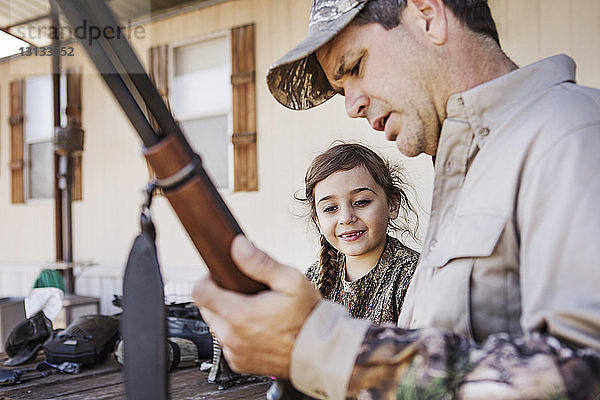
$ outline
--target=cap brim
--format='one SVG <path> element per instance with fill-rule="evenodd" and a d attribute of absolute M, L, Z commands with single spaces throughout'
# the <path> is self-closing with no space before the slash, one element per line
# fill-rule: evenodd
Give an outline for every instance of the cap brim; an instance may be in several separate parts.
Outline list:
<path fill-rule="evenodd" d="M 39 342 L 31 347 L 27 347 L 19 350 L 14 356 L 4 362 L 4 366 L 16 366 L 25 363 L 37 355 L 42 346 Z"/>
<path fill-rule="evenodd" d="M 317 106 L 334 96 L 336 92 L 332 89 L 323 70 L 317 60 L 315 52 L 332 39 L 351 22 L 364 6 L 366 2 L 362 2 L 355 7 L 342 14 L 329 24 L 324 24 L 326 29 L 317 29 L 308 33 L 307 37 L 271 66 L 268 71 L 266 78 L 268 88 L 276 100 L 286 107 L 295 110 L 304 110 Z"/>

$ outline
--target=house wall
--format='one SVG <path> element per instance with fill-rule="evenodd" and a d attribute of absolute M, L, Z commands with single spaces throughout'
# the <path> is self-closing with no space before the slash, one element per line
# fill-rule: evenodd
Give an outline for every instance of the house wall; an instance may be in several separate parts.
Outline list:
<path fill-rule="evenodd" d="M 302 188 L 305 169 L 313 156 L 339 138 L 360 141 L 404 165 L 409 180 L 415 188 L 421 212 L 421 237 L 426 228 L 431 197 L 433 172 L 430 157 L 424 156 L 408 159 L 367 126 L 365 121 L 345 117 L 343 99 L 338 97 L 313 110 L 296 112 L 284 109 L 270 95 L 263 79 L 270 64 L 305 36 L 310 0 L 234 0 L 145 24 L 143 37 L 132 41 L 143 60 L 150 46 L 196 38 L 243 24 L 255 23 L 256 41 L 256 68 L 257 132 L 259 192 L 236 193 L 224 190 L 222 194 L 248 236 L 258 245 L 282 261 L 304 270 L 317 256 L 317 236 L 301 214 L 304 208 L 293 200 L 293 194 Z M 140 154 L 140 141 L 80 48 L 76 48 L 75 57 L 63 57 L 63 63 L 80 65 L 83 73 L 83 126 L 85 130 L 85 149 L 83 163 L 83 201 L 73 204 L 73 233 L 75 261 L 93 265 L 76 269 L 78 293 L 102 297 L 102 312 L 114 312 L 109 302 L 113 294 L 120 293 L 120 279 L 131 243 L 138 231 L 139 206 L 142 200 L 141 191 L 147 179 L 146 165 Z M 549 55 L 564 52 L 575 58 L 578 64 L 579 83 L 600 88 L 600 3 L 596 0 L 491 0 L 490 4 L 497 22 L 502 44 L 506 51 L 520 66 Z M 39 268 L 50 265 L 54 257 L 54 206 L 50 200 L 17 205 L 10 204 L 8 82 L 28 74 L 50 72 L 50 59 L 42 57 L 23 57 L 0 65 L 0 296 L 26 295 Z M 165 200 L 158 197 L 152 206 L 158 231 L 159 254 L 168 295 L 187 296 L 194 280 L 206 272 L 201 260 Z"/>

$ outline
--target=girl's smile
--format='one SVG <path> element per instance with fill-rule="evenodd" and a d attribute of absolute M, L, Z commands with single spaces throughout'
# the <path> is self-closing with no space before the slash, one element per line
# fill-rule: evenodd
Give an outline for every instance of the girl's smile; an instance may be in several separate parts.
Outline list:
<path fill-rule="evenodd" d="M 353 241 L 357 240 L 362 237 L 362 236 L 365 231 L 366 230 L 359 230 L 357 231 L 352 231 L 343 233 L 338 236 L 343 240 L 348 241 Z"/>

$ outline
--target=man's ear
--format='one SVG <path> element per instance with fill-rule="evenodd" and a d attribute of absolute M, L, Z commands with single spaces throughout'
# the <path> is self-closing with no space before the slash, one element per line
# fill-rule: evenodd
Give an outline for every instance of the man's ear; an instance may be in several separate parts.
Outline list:
<path fill-rule="evenodd" d="M 410 8 L 418 24 L 422 31 L 434 45 L 441 45 L 445 43 L 447 39 L 448 23 L 446 15 L 446 9 L 443 0 L 407 0 L 407 8 Z"/>

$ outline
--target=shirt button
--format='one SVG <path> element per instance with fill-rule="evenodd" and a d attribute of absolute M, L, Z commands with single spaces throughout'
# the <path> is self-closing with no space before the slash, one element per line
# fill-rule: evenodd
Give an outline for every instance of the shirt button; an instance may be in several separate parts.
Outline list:
<path fill-rule="evenodd" d="M 452 160 L 448 160 L 445 164 L 445 172 L 448 173 L 448 174 L 452 172 L 453 164 Z"/>
<path fill-rule="evenodd" d="M 464 104 L 464 101 L 462 97 L 458 97 L 457 100 L 458 104 L 461 106 L 465 105 Z"/>
<path fill-rule="evenodd" d="M 489 128 L 485 127 L 479 130 L 479 134 L 484 137 L 488 135 L 490 131 Z"/>
<path fill-rule="evenodd" d="M 430 252 L 434 249 L 437 244 L 438 243 L 436 239 L 432 239 L 429 245 L 429 250 Z"/>
<path fill-rule="evenodd" d="M 447 213 L 450 217 L 451 219 L 454 215 L 455 211 L 455 206 L 449 206 L 447 212 Z"/>

